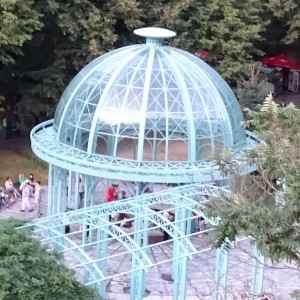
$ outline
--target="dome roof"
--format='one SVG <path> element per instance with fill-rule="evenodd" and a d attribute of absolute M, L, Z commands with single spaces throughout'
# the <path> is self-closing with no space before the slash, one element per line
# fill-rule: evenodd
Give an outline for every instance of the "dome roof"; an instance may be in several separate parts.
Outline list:
<path fill-rule="evenodd" d="M 138 161 L 151 160 L 163 161 L 178 160 L 194 161 L 211 159 L 225 148 L 235 150 L 246 142 L 246 134 L 242 124 L 243 120 L 239 105 L 232 91 L 225 81 L 209 66 L 199 58 L 185 51 L 162 44 L 162 39 L 176 35 L 168 30 L 151 28 L 136 31 L 136 35 L 147 36 L 146 43 L 120 48 L 110 52 L 94 60 L 80 71 L 71 82 L 62 95 L 55 116 L 54 126 L 59 141 L 92 154 L 96 153 L 109 155 L 115 157 L 134 159 Z"/>

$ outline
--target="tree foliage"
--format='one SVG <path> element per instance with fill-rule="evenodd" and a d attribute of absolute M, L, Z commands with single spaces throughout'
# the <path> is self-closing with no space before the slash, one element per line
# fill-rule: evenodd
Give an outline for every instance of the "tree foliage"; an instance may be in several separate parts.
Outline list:
<path fill-rule="evenodd" d="M 283 37 L 283 42 L 287 44 L 296 43 L 294 42 L 299 42 L 300 36 L 300 2 L 297 0 L 284 0 L 280 1 L 276 0 L 268 0 L 268 6 L 271 11 L 273 15 L 272 21 L 275 22 L 284 24 L 285 30 L 286 28 L 285 34 Z"/>
<path fill-rule="evenodd" d="M 219 215 L 221 219 L 218 229 L 218 244 L 222 243 L 227 238 L 233 240 L 240 234 L 252 236 L 256 240 L 261 251 L 275 261 L 286 260 L 300 264 L 300 170 L 300 110 L 292 105 L 281 107 L 276 104 L 268 97 L 260 111 L 254 114 L 252 124 L 256 129 L 260 137 L 264 142 L 259 145 L 256 150 L 249 153 L 249 161 L 256 164 L 257 172 L 243 179 L 237 177 L 239 182 L 235 191 L 230 197 L 214 203 L 214 210 L 208 210 L 214 215 Z M 224 165 L 235 175 L 238 170 L 229 159 Z"/>
<path fill-rule="evenodd" d="M 86 300 L 99 299 L 95 296 L 93 291 L 83 286 L 73 278 L 73 274 L 62 264 L 58 255 L 49 252 L 42 248 L 37 240 L 33 239 L 15 228 L 16 223 L 9 221 L 0 221 L 0 300 L 54 300 L 58 299 L 71 300 Z"/>
<path fill-rule="evenodd" d="M 133 29 L 142 26 L 166 26 L 176 31 L 178 36 L 170 43 L 189 51 L 208 50 L 211 64 L 234 86 L 239 82 L 245 81 L 248 66 L 261 57 L 265 51 L 276 51 L 286 44 L 299 42 L 299 5 L 296 0 L 286 0 L 282 1 L 272 0 L 263 1 L 255 0 L 240 1 L 236 0 L 154 0 L 150 2 L 145 0 L 25 0 L 0 0 L 0 93 L 7 119 L 14 119 L 10 116 L 16 113 L 20 120 L 20 127 L 29 129 L 35 123 L 52 117 L 57 102 L 66 85 L 82 67 L 96 57 L 114 48 L 124 46 L 139 40 L 132 33 Z"/>
<path fill-rule="evenodd" d="M 235 92 L 241 106 L 243 110 L 254 110 L 260 104 L 262 104 L 264 98 L 271 93 L 273 94 L 274 90 L 274 85 L 270 81 L 269 77 L 261 71 L 260 66 L 257 62 L 256 64 L 252 64 L 248 66 L 247 70 L 248 70 L 245 74 L 244 78 L 240 79 L 237 85 Z"/>
<path fill-rule="evenodd" d="M 193 52 L 200 49 L 204 49 L 209 51 L 210 55 L 214 57 L 214 63 L 223 76 L 228 80 L 233 82 L 240 78 L 245 66 L 253 61 L 253 57 L 262 54 L 261 50 L 256 47 L 255 42 L 261 39 L 261 32 L 265 29 L 260 15 L 264 6 L 261 1 L 253 0 L 244 1 L 232 0 L 223 0 L 225 1 L 212 0 L 204 1 L 194 0 L 175 1 L 175 2 L 166 16 L 168 25 L 176 30 L 178 34 L 174 44 Z"/>
<path fill-rule="evenodd" d="M 85 65 L 94 58 L 111 49 L 125 44 L 133 29 L 141 24 L 139 17 L 141 10 L 135 0 L 112 1 L 74 0 L 61 1 L 55 0 L 36 0 L 35 7 L 42 17 L 43 29 L 32 35 L 32 41 L 23 47 L 24 57 L 20 57 L 15 63 L 8 66 L 0 66 L 0 92 L 6 99 L 6 110 L 8 114 L 15 110 L 20 117 L 21 124 L 29 128 L 42 117 L 47 118 L 52 117 L 55 106 L 63 90 L 74 75 Z"/>
<path fill-rule="evenodd" d="M 22 47 L 26 41 L 32 40 L 32 34 L 37 30 L 41 29 L 42 24 L 40 20 L 41 15 L 34 6 L 34 0 L 29 0 L 25 1 L 21 0 L 1 0 L 0 3 L 0 64 L 15 63 L 15 56 L 22 54 Z"/>

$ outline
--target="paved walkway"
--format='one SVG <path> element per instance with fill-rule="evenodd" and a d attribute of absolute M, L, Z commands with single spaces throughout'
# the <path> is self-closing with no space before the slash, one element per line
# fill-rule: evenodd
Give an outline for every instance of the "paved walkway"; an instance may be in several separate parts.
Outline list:
<path fill-rule="evenodd" d="M 38 216 L 38 208 L 37 206 L 33 204 L 34 211 L 32 212 L 21 212 L 21 200 L 19 200 L 8 208 L 7 208 L 0 210 L 0 219 L 7 219 L 12 218 L 22 220 L 31 220 L 40 217 L 45 216 L 47 213 L 47 187 L 43 186 L 41 190 L 41 200 L 40 205 L 41 216 Z"/>

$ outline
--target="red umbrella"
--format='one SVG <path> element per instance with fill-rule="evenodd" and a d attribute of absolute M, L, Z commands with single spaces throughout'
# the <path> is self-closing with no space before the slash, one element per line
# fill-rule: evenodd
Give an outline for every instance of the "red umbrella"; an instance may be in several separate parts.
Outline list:
<path fill-rule="evenodd" d="M 272 57 L 265 57 L 262 61 L 263 64 L 269 67 L 275 67 L 286 68 L 296 70 L 300 70 L 300 64 L 297 63 L 291 60 L 284 54 L 280 54 Z"/>
<path fill-rule="evenodd" d="M 193 54 L 203 59 L 208 58 L 209 54 L 209 52 L 205 50 L 200 50 L 196 52 Z"/>

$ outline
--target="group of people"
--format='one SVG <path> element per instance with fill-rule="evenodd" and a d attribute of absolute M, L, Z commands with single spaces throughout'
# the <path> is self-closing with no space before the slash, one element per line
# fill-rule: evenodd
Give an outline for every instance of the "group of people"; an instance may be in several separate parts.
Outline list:
<path fill-rule="evenodd" d="M 27 211 L 32 212 L 36 206 L 40 216 L 40 197 L 41 185 L 40 181 L 36 181 L 32 172 L 27 178 L 22 174 L 19 175 L 18 180 L 14 183 L 11 177 L 7 177 L 4 183 L 4 188 L 0 188 L 0 207 L 2 206 L 8 207 L 20 199 L 21 199 L 21 211 L 23 212 Z"/>

